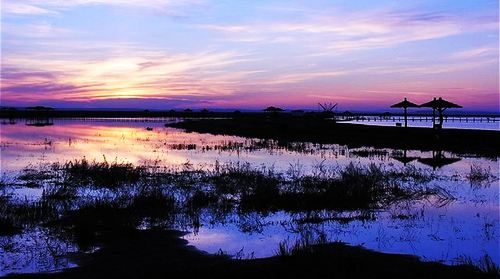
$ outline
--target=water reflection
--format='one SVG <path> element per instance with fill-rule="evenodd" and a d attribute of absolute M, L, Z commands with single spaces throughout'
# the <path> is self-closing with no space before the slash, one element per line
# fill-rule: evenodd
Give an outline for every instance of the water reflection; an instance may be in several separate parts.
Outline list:
<path fill-rule="evenodd" d="M 42 271 L 49 272 L 61 270 L 61 269 L 75 267 L 76 265 L 67 257 L 68 253 L 79 251 L 74 244 L 60 239 L 49 232 L 48 229 L 37 228 L 24 231 L 22 234 L 11 236 L 0 237 L 0 250 L 2 254 L 0 257 L 0 275 L 16 272 L 29 273 L 33 273 Z"/>
<path fill-rule="evenodd" d="M 418 161 L 423 164 L 430 166 L 435 170 L 439 168 L 443 167 L 447 165 L 450 165 L 461 160 L 460 158 L 447 158 L 444 154 L 442 150 L 433 150 L 432 153 L 432 157 L 428 158 L 418 158 Z"/>
<path fill-rule="evenodd" d="M 414 254 L 426 259 L 453 263 L 459 256 L 469 256 L 476 259 L 488 253 L 497 264 L 500 258 L 498 245 L 499 229 L 498 160 L 464 156 L 441 151 L 426 152 L 410 150 L 375 149 L 366 147 L 354 149 L 332 144 L 294 143 L 190 133 L 164 127 L 162 122 L 149 121 L 137 122 L 104 121 L 92 122 L 54 120 L 54 125 L 41 127 L 29 126 L 20 123 L 2 126 L 0 147 L 2 183 L 12 185 L 1 189 L 5 195 L 11 195 L 21 201 L 37 202 L 49 189 L 35 184 L 32 189 L 13 180 L 28 169 L 40 169 L 53 163 L 85 158 L 90 161 L 127 162 L 137 166 L 154 165 L 158 167 L 190 167 L 211 170 L 217 167 L 215 163 L 248 162 L 255 168 L 266 167 L 289 175 L 312 174 L 319 168 L 340 167 L 353 163 L 365 166 L 374 163 L 388 170 L 403 168 L 428 175 L 430 179 L 425 185 L 430 188 L 439 188 L 455 198 L 451 201 L 443 202 L 434 198 L 397 202 L 386 208 L 370 210 L 314 210 L 294 212 L 282 210 L 272 211 L 248 210 L 244 212 L 219 206 L 206 206 L 190 212 L 180 211 L 173 215 L 139 216 L 134 222 L 136 228 L 145 229 L 158 226 L 188 230 L 193 232 L 185 237 L 195 246 L 212 253 L 222 250 L 230 254 L 241 252 L 248 257 L 264 257 L 274 255 L 279 243 L 287 239 L 292 241 L 305 235 L 323 235 L 330 241 L 341 241 L 385 252 Z M 0 273 L 48 271 L 72 266 L 70 262 L 61 258 L 62 253 L 96 248 L 92 246 L 86 247 L 84 242 L 61 238 L 59 234 L 34 224 L 28 229 L 23 229 L 23 233 L 8 237 L 0 236 L 0 260 L 2 267 Z M 80 189 L 76 197 L 97 197 L 111 201 L 120 200 L 120 194 L 109 190 Z M 471 184 L 474 166 L 479 166 L 480 171 L 490 170 L 493 178 L 483 182 Z M 57 202 L 56 210 L 81 206 L 91 207 L 86 199 L 77 199 L 67 204 Z M 188 200 L 181 191 L 175 199 Z M 51 239 L 50 245 L 39 242 L 44 239 Z M 56 252 L 53 247 L 61 247 Z"/>
<path fill-rule="evenodd" d="M 414 156 L 409 156 L 407 155 L 407 151 L 405 148 L 403 151 L 395 152 L 391 158 L 392 158 L 397 161 L 403 163 L 405 167 L 408 163 L 409 163 L 419 158 Z"/>
<path fill-rule="evenodd" d="M 48 117 L 36 117 L 32 118 L 27 118 L 25 124 L 27 126 L 42 127 L 54 125 L 53 119 Z"/>

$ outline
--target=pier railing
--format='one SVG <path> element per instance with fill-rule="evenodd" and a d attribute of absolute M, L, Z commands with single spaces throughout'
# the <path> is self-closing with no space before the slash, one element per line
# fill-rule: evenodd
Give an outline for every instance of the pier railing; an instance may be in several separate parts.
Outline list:
<path fill-rule="evenodd" d="M 366 115 L 362 115 L 346 116 L 338 115 L 333 118 L 337 121 L 350 121 L 369 122 L 374 121 L 381 122 L 400 122 L 404 121 L 404 116 L 397 115 L 391 116 L 380 116 Z M 483 122 L 487 123 L 496 122 L 500 122 L 500 117 L 496 116 L 444 116 L 444 122 Z M 432 116 L 408 116 L 408 121 L 415 122 L 432 122 Z"/>

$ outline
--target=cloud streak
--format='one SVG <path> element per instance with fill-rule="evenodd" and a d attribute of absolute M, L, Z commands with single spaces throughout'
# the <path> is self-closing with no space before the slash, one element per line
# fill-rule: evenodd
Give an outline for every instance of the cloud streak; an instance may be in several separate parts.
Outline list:
<path fill-rule="evenodd" d="M 339 16 L 332 14 L 331 16 L 319 15 L 308 16 L 305 20 L 290 22 L 277 21 L 271 22 L 254 22 L 246 24 L 228 25 L 199 25 L 198 28 L 225 34 L 230 41 L 270 43 L 268 42 L 281 42 L 274 39 L 278 36 L 287 36 L 286 43 L 303 43 L 322 54 L 343 53 L 349 51 L 354 51 L 367 49 L 392 47 L 405 43 L 444 38 L 464 33 L 483 31 L 496 31 L 498 27 L 494 18 L 485 18 L 481 20 L 474 18 L 463 18 L 438 12 L 426 13 L 412 11 L 400 12 L 390 11 L 361 12 Z"/>
<path fill-rule="evenodd" d="M 229 87 L 234 79 L 241 79 L 256 72 L 250 71 L 233 71 L 229 72 L 225 69 L 234 64 L 248 60 L 243 55 L 231 52 L 171 53 L 160 50 L 146 50 L 131 47 L 122 53 L 115 49 L 103 59 L 95 58 L 102 50 L 97 48 L 92 51 L 84 47 L 87 57 L 82 57 L 78 60 L 60 50 L 57 55 L 41 52 L 32 52 L 28 54 L 10 55 L 2 60 L 2 98 L 7 101 L 25 97 L 29 99 L 44 98 L 62 99 L 76 101 L 112 98 L 145 98 L 167 96 L 181 94 L 193 95 L 222 94 L 230 91 Z M 85 53 L 72 47 L 71 52 Z"/>
<path fill-rule="evenodd" d="M 28 15 L 56 15 L 69 9 L 73 9 L 82 6 L 115 6 L 120 7 L 143 8 L 151 9 L 164 12 L 169 12 L 173 14 L 180 14 L 179 9 L 190 6 L 196 5 L 200 5 L 204 2 L 201 0 L 142 0 L 138 1 L 132 0 L 46 0 L 42 1 L 34 0 L 3 0 L 2 12 L 7 14 Z"/>

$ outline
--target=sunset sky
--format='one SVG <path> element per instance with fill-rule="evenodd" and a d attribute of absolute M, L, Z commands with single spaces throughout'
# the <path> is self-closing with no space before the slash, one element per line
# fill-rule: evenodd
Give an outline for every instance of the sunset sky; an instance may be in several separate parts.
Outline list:
<path fill-rule="evenodd" d="M 62 108 L 147 108 L 152 109 L 189 108 L 244 108 L 255 109 L 273 105 L 289 108 L 316 108 L 318 102 L 337 102 L 341 110 L 381 110 L 405 97 L 417 103 L 439 96 L 461 104 L 468 110 L 499 111 L 499 5 L 497 0 L 442 0 L 388 1 L 317 0 L 305 1 L 168 0 L 1 0 L 1 106 L 47 105 Z"/>

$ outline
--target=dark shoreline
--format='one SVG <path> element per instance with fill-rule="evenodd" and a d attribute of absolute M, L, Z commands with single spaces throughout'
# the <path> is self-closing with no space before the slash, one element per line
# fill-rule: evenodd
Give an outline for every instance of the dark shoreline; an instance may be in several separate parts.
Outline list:
<path fill-rule="evenodd" d="M 392 148 L 397 149 L 447 151 L 463 154 L 470 154 L 488 157 L 496 157 L 500 155 L 500 131 L 454 129 L 444 129 L 438 132 L 430 128 L 373 126 L 357 124 L 337 123 L 328 120 L 299 118 L 290 117 L 248 118 L 241 117 L 229 119 L 206 119 L 192 120 L 169 124 L 168 126 L 195 132 L 272 139 L 286 142 L 295 141 L 303 141 L 317 143 L 333 143 L 346 145 L 350 147 L 372 146 L 378 148 Z"/>
<path fill-rule="evenodd" d="M 203 277 L 214 278 L 328 278 L 332 277 L 351 278 L 495 278 L 494 275 L 483 273 L 471 266 L 465 265 L 450 266 L 434 262 L 423 262 L 413 256 L 380 253 L 339 243 L 324 244 L 312 246 L 312 251 L 303 254 L 288 256 L 276 256 L 268 258 L 239 260 L 226 256 L 208 254 L 188 245 L 187 241 L 180 238 L 184 233 L 176 231 L 150 230 L 143 231 L 131 230 L 102 235 L 103 248 L 95 253 L 75 257 L 81 266 L 58 273 L 12 274 L 7 278 L 172 278 L 199 278 Z"/>

